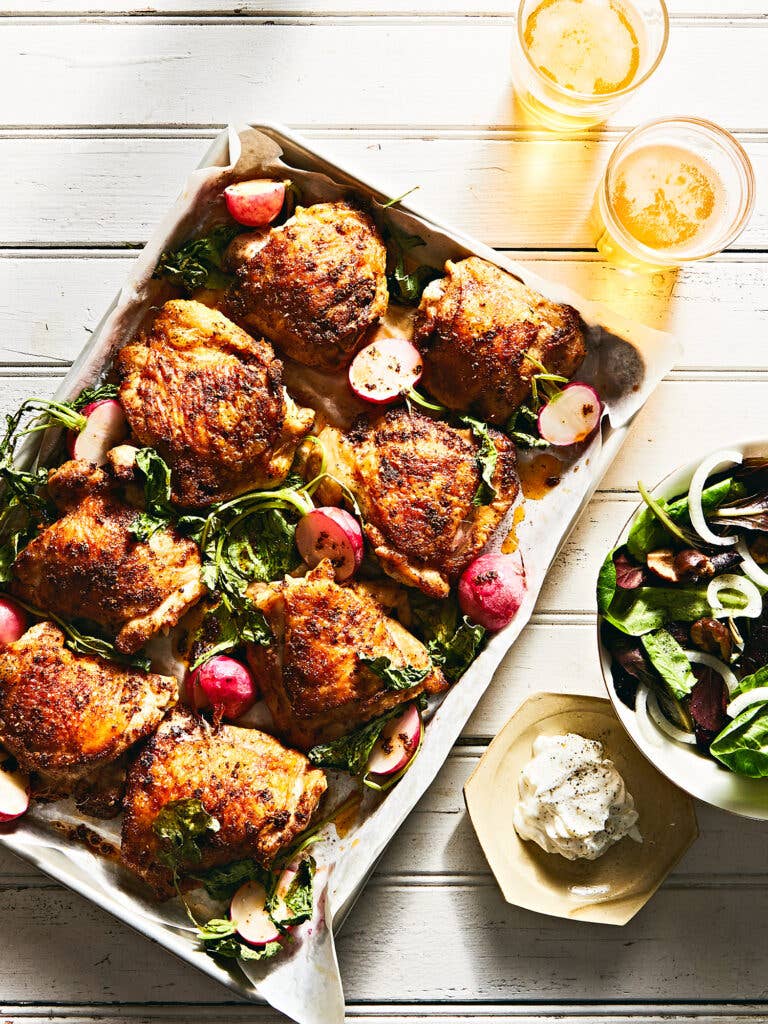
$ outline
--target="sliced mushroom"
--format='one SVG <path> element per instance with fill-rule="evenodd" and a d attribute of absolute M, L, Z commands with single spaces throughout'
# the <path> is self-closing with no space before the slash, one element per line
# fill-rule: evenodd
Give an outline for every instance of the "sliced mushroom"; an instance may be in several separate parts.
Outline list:
<path fill-rule="evenodd" d="M 653 573 L 665 581 L 675 583 L 679 581 L 679 577 L 675 562 L 675 552 L 671 549 L 660 549 L 648 553 L 646 559 L 648 567 Z"/>

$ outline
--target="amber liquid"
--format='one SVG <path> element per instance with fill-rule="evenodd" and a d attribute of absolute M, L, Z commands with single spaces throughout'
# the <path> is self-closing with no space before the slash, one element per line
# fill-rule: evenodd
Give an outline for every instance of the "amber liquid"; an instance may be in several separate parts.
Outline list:
<path fill-rule="evenodd" d="M 725 188 L 718 172 L 705 160 L 692 150 L 672 145 L 649 145 L 630 152 L 614 170 L 608 200 L 611 215 L 627 236 L 649 251 L 647 258 L 652 265 L 655 253 L 664 264 L 681 262 L 707 252 L 710 242 L 715 249 L 727 211 Z M 598 241 L 598 248 L 607 258 L 624 263 L 628 255 L 622 242 L 605 229 Z"/>
<path fill-rule="evenodd" d="M 637 74 L 640 65 L 642 30 L 642 18 L 630 4 L 619 0 L 543 0 L 528 16 L 525 26 L 524 39 L 530 59 L 540 72 L 563 88 L 588 96 L 606 96 L 629 87 Z"/>

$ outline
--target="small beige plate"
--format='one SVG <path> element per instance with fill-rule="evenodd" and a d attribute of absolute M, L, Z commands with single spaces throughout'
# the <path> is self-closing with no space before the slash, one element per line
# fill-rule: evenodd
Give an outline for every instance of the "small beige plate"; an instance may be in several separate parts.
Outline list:
<path fill-rule="evenodd" d="M 622 926 L 641 909 L 697 837 L 698 828 L 692 800 L 657 771 L 637 749 L 624 730 L 608 700 L 595 697 L 541 693 L 527 698 L 493 740 L 463 789 L 467 808 L 486 858 L 508 903 L 553 916 Z M 638 827 L 644 840 L 641 845 L 626 836 L 595 861 L 569 861 L 556 854 L 548 854 L 532 841 L 521 841 L 513 826 L 513 813 L 519 799 L 518 780 L 521 770 L 531 758 L 533 741 L 540 735 L 555 735 L 570 732 L 600 741 L 623 777 L 639 812 Z"/>

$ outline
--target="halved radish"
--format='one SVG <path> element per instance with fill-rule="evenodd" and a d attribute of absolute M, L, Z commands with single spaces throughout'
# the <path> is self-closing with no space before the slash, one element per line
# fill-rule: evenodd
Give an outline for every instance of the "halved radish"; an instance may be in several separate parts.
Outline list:
<path fill-rule="evenodd" d="M 30 785 L 28 776 L 18 768 L 11 770 L 5 770 L 8 760 L 6 756 L 0 765 L 0 823 L 6 823 L 14 820 L 24 814 L 28 809 L 30 797 Z"/>
<path fill-rule="evenodd" d="M 359 351 L 349 366 L 348 375 L 350 385 L 356 396 L 366 401 L 378 404 L 391 403 L 417 384 L 423 374 L 423 362 L 419 350 L 405 338 L 392 336 L 376 340 Z"/>
<path fill-rule="evenodd" d="M 188 678 L 186 688 L 188 697 L 196 708 L 210 705 L 226 719 L 237 720 L 257 702 L 259 691 L 253 676 L 250 671 L 243 663 L 225 655 L 215 655 L 198 667 Z"/>
<path fill-rule="evenodd" d="M 602 403 L 598 394 L 592 386 L 579 382 L 574 382 L 567 385 L 559 392 L 539 411 L 538 426 L 541 437 L 555 446 L 566 446 L 584 441 L 597 428 L 602 410 Z"/>
<path fill-rule="evenodd" d="M 128 436 L 128 424 L 120 403 L 114 399 L 105 399 L 85 406 L 82 411 L 86 422 L 80 431 L 69 431 L 67 442 L 68 451 L 72 458 L 82 459 L 96 465 L 103 465 L 107 460 L 107 453 Z"/>
<path fill-rule="evenodd" d="M 280 214 L 285 198 L 285 183 L 268 179 L 258 179 L 236 183 L 223 190 L 228 211 L 235 220 L 244 225 L 252 227 L 259 227 L 268 225 Z"/>
<path fill-rule="evenodd" d="M 23 609 L 8 597 L 0 597 L 0 647 L 16 641 L 27 631 L 27 616 Z"/>
<path fill-rule="evenodd" d="M 473 621 L 492 631 L 498 631 L 512 621 L 523 601 L 526 591 L 525 568 L 518 554 L 499 554 L 485 554 L 474 560 L 461 576 L 458 586 L 458 596 L 461 609 Z"/>
<path fill-rule="evenodd" d="M 301 519 L 296 529 L 295 538 L 298 551 L 305 562 L 312 568 L 325 559 L 330 559 L 334 567 L 337 580 L 342 581 L 350 578 L 362 562 L 364 550 L 362 530 L 356 518 L 345 510 L 331 506 L 314 509 Z"/>
<path fill-rule="evenodd" d="M 264 888 L 259 882 L 253 880 L 245 883 L 235 892 L 230 905 L 230 918 L 242 940 L 250 946 L 261 947 L 280 938 L 280 932 L 266 909 L 267 894 Z"/>
<path fill-rule="evenodd" d="M 419 748 L 422 736 L 423 724 L 417 706 L 411 703 L 404 712 L 387 723 L 375 744 L 367 764 L 367 772 L 379 776 L 389 776 L 404 769 Z"/>

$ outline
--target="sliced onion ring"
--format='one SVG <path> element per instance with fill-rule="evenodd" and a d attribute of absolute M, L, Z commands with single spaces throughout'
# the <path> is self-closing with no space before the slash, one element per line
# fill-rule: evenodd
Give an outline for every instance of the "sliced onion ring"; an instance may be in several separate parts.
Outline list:
<path fill-rule="evenodd" d="M 768 574 L 760 567 L 751 554 L 745 538 L 740 538 L 736 547 L 738 554 L 742 557 L 743 563 L 741 567 L 748 578 L 758 586 L 768 589 Z"/>
<path fill-rule="evenodd" d="M 733 464 L 741 464 L 743 460 L 743 454 L 735 450 L 723 450 L 709 455 L 699 466 L 692 477 L 688 492 L 689 514 L 692 526 L 701 538 L 711 544 L 719 546 L 728 546 L 736 543 L 738 539 L 736 535 L 726 536 L 720 536 L 711 531 L 706 521 L 702 504 L 702 493 L 708 478 L 718 471 L 726 468 Z"/>
<path fill-rule="evenodd" d="M 762 595 L 753 582 L 744 576 L 733 574 L 723 574 L 712 579 L 707 587 L 706 598 L 712 609 L 715 618 L 757 618 L 762 614 L 763 608 Z M 742 594 L 748 600 L 745 608 L 724 608 L 720 602 L 719 596 L 720 590 L 733 590 Z"/>
<path fill-rule="evenodd" d="M 685 655 L 691 663 L 697 664 L 701 664 L 711 669 L 721 676 L 727 687 L 729 694 L 733 692 L 739 685 L 737 678 L 730 668 L 722 661 L 707 653 L 701 651 L 685 650 Z"/>
<path fill-rule="evenodd" d="M 672 724 L 666 717 L 659 706 L 656 696 L 650 689 L 647 694 L 646 704 L 648 713 L 656 726 L 670 738 L 676 741 L 684 744 L 695 745 L 696 741 L 694 733 L 682 730 Z"/>
<path fill-rule="evenodd" d="M 768 702 L 768 686 L 762 686 L 745 692 L 736 697 L 727 707 L 726 712 L 730 718 L 735 718 L 748 707 L 756 703 Z"/>

